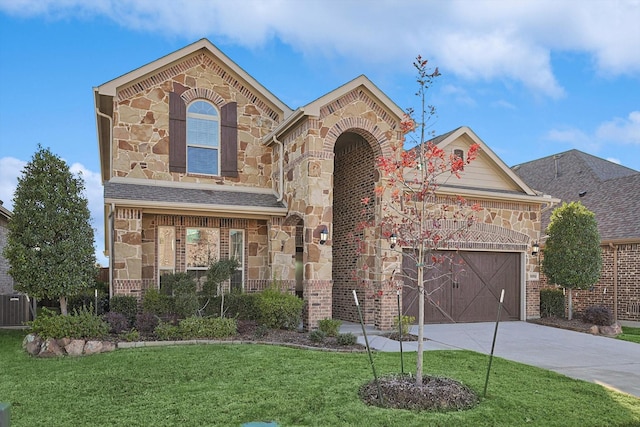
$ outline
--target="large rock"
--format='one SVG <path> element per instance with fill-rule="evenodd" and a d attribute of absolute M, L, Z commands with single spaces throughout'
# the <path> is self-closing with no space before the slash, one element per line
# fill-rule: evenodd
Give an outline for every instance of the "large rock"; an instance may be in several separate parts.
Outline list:
<path fill-rule="evenodd" d="M 614 337 L 622 333 L 622 329 L 620 324 L 616 323 L 614 325 L 608 326 L 598 326 L 599 334 L 602 335 L 609 337 Z"/>
<path fill-rule="evenodd" d="M 79 339 L 73 339 L 64 347 L 68 355 L 73 356 L 81 356 L 83 353 L 85 344 L 85 340 Z"/>
<path fill-rule="evenodd" d="M 42 339 L 35 334 L 28 334 L 24 339 L 22 345 L 23 349 L 32 356 L 37 356 L 40 352 L 42 345 Z"/>
<path fill-rule="evenodd" d="M 103 342 L 101 341 L 87 341 L 84 347 L 84 353 L 85 355 L 89 355 L 99 353 L 102 351 L 103 346 Z"/>
<path fill-rule="evenodd" d="M 115 350 L 116 348 L 116 344 L 112 342 L 108 341 L 104 341 L 103 343 L 102 341 L 102 348 L 101 352 L 110 352 Z"/>
<path fill-rule="evenodd" d="M 45 340 L 39 353 L 37 357 L 54 357 L 63 356 L 65 353 L 63 349 L 59 345 L 56 339 L 50 338 Z"/>

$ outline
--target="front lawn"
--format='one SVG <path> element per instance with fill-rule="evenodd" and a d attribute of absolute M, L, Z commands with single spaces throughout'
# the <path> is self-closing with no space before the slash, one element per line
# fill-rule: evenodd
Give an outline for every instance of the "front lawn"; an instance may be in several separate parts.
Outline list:
<path fill-rule="evenodd" d="M 471 410 L 451 413 L 420 413 L 403 410 L 391 410 L 365 406 L 357 395 L 358 388 L 372 378 L 366 353 L 337 353 L 296 349 L 264 345 L 198 345 L 131 349 L 80 358 L 38 359 L 27 356 L 21 349 L 22 331 L 0 331 L 0 402 L 11 402 L 12 427 L 45 425 L 54 426 L 82 425 L 103 426 L 237 426 L 250 421 L 276 421 L 282 426 L 300 425 L 407 426 L 640 426 L 640 400 L 608 390 L 598 385 L 568 378 L 555 373 L 497 358 L 493 362 L 488 397 Z M 454 377 L 482 395 L 488 356 L 466 351 L 435 351 L 425 353 L 425 373 Z M 378 372 L 383 374 L 399 371 L 399 353 L 375 353 L 374 358 Z M 415 364 L 415 353 L 405 354 L 405 367 Z"/>
<path fill-rule="evenodd" d="M 622 329 L 623 333 L 617 336 L 617 338 L 623 340 L 638 343 L 640 344 L 640 328 L 638 328 L 622 326 Z"/>

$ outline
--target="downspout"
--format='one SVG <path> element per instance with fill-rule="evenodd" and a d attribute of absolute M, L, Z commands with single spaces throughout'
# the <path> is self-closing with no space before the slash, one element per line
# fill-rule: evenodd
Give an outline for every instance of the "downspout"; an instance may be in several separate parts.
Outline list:
<path fill-rule="evenodd" d="M 111 165 L 111 157 L 113 154 L 113 130 L 112 132 L 113 124 L 113 118 L 110 116 L 100 111 L 96 105 L 95 110 L 95 111 L 97 115 L 105 118 L 109 121 L 109 180 L 111 177 L 111 172 L 112 174 Z"/>
<path fill-rule="evenodd" d="M 279 194 L 277 200 L 279 202 L 283 201 L 284 195 L 284 169 L 283 171 L 284 163 L 284 145 L 281 141 L 277 140 L 275 134 L 272 137 L 273 142 L 280 146 L 279 165 Z"/>
<path fill-rule="evenodd" d="M 110 211 L 108 221 L 108 238 L 109 260 L 109 297 L 112 298 L 113 296 L 113 272 L 114 256 L 113 252 L 114 242 L 114 237 L 113 230 L 114 226 L 115 204 L 111 203 L 110 207 Z"/>
<path fill-rule="evenodd" d="M 618 246 L 613 244 L 614 243 L 609 243 L 609 245 L 613 250 L 613 283 L 614 293 L 613 297 L 614 303 L 613 301 L 614 308 L 613 312 L 615 321 L 617 324 L 618 318 L 618 272 L 617 268 L 618 264 L 617 260 Z"/>

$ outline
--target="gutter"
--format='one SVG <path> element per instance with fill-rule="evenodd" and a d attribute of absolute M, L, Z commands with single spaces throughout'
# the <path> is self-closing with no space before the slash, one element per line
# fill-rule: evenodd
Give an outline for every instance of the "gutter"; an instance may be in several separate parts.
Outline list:
<path fill-rule="evenodd" d="M 278 183 L 279 187 L 275 194 L 278 194 L 277 202 L 281 202 L 284 197 L 284 169 L 283 171 L 284 163 L 284 144 L 276 138 L 275 132 L 272 136 L 272 141 L 280 146 L 279 165 L 279 174 Z"/>
<path fill-rule="evenodd" d="M 109 121 L 109 154 L 108 159 L 109 163 L 108 178 L 111 179 L 112 175 L 111 161 L 111 157 L 113 154 L 113 118 L 99 110 L 98 104 L 96 105 L 95 110 L 96 115 L 105 118 Z M 98 124 L 98 141 L 100 141 L 100 127 Z M 101 151 L 99 150 L 99 151 L 101 155 Z M 100 143 L 99 146 L 100 149 Z"/>

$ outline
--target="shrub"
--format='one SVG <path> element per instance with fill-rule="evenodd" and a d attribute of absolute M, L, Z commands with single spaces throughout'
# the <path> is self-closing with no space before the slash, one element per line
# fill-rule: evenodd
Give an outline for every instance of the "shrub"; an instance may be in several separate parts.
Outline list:
<path fill-rule="evenodd" d="M 108 334 L 109 329 L 109 325 L 98 316 L 93 313 L 93 307 L 75 310 L 72 314 L 65 316 L 59 315 L 49 310 L 43 310 L 41 315 L 37 317 L 34 321 L 29 322 L 33 332 L 43 338 L 53 338 L 57 339 L 66 337 L 71 338 L 101 338 Z"/>
<path fill-rule="evenodd" d="M 97 304 L 93 288 L 78 295 L 68 298 L 67 306 L 68 312 L 72 312 L 75 310 L 79 310 L 84 307 L 92 306 L 98 310 L 96 310 L 98 315 L 102 315 L 108 312 L 109 304 L 109 298 L 108 293 L 101 290 L 98 291 Z"/>
<path fill-rule="evenodd" d="M 302 318 L 303 300 L 294 295 L 282 293 L 273 289 L 269 289 L 257 294 L 255 301 L 257 318 L 258 322 L 267 326 L 273 329 L 296 329 L 299 325 Z"/>
<path fill-rule="evenodd" d="M 401 315 L 403 316 L 400 316 L 402 323 L 402 335 L 407 335 L 409 332 L 409 328 L 416 320 L 415 316 Z M 399 319 L 396 315 L 396 317 L 394 317 L 394 329 L 397 330 L 399 325 Z"/>
<path fill-rule="evenodd" d="M 225 295 L 225 311 L 226 309 L 225 317 L 231 317 L 243 320 L 256 320 L 256 299 L 259 294 L 240 293 L 232 292 L 232 293 Z M 220 301 L 218 296 L 217 301 L 217 306 L 220 307 Z"/>
<path fill-rule="evenodd" d="M 159 340 L 167 341 L 168 340 L 176 340 L 181 338 L 179 327 L 167 322 L 162 322 L 162 320 L 154 330 L 154 333 Z"/>
<path fill-rule="evenodd" d="M 161 286 L 160 290 L 162 294 L 174 296 L 181 293 L 195 293 L 196 289 L 196 283 L 189 273 L 183 272 L 178 273 L 168 274 L 161 276 Z"/>
<path fill-rule="evenodd" d="M 134 328 L 129 331 L 122 332 L 119 336 L 122 340 L 129 342 L 139 341 L 140 339 L 140 333 Z"/>
<path fill-rule="evenodd" d="M 159 320 L 157 316 L 151 313 L 143 312 L 136 316 L 135 328 L 141 333 L 147 335 L 152 334 L 157 326 L 158 326 Z"/>
<path fill-rule="evenodd" d="M 200 307 L 198 298 L 194 291 L 193 293 L 188 293 L 188 292 L 176 294 L 174 298 L 175 313 L 181 318 L 186 318 L 191 317 L 197 314 Z"/>
<path fill-rule="evenodd" d="M 355 345 L 357 342 L 357 338 L 354 334 L 350 333 L 341 333 L 343 334 L 338 334 L 336 337 L 336 341 L 338 345 L 344 346 L 348 346 Z"/>
<path fill-rule="evenodd" d="M 254 333 L 254 337 L 257 338 L 261 338 L 265 337 L 268 333 L 270 329 L 265 325 L 261 324 L 255 329 Z"/>
<path fill-rule="evenodd" d="M 237 325 L 235 319 L 215 317 L 208 318 L 196 317 L 194 316 L 183 319 L 179 325 L 179 331 L 182 339 L 204 338 L 225 338 L 236 334 L 237 330 Z"/>
<path fill-rule="evenodd" d="M 590 323 L 595 325 L 604 326 L 609 326 L 614 324 L 615 320 L 612 312 L 609 308 L 602 306 L 593 306 L 586 308 L 582 314 L 582 318 L 585 323 Z"/>
<path fill-rule="evenodd" d="M 336 319 L 332 319 L 326 318 L 319 321 L 319 330 L 323 331 L 327 335 L 325 336 L 334 337 L 338 335 L 339 329 L 343 321 Z"/>
<path fill-rule="evenodd" d="M 309 338 L 312 342 L 316 342 L 319 343 L 323 342 L 326 337 L 326 333 L 319 329 L 318 330 L 314 330 L 309 333 Z"/>
<path fill-rule="evenodd" d="M 110 311 L 114 311 L 122 314 L 126 316 L 130 324 L 134 324 L 136 315 L 138 311 L 138 307 L 137 298 L 133 296 L 125 295 L 114 295 L 110 300 Z"/>
<path fill-rule="evenodd" d="M 560 289 L 549 289 L 540 289 L 540 313 L 541 317 L 564 317 L 565 311 L 565 299 L 563 291 Z"/>
<path fill-rule="evenodd" d="M 129 329 L 130 325 L 128 320 L 124 314 L 113 311 L 103 314 L 103 319 L 109 326 L 109 332 L 115 334 L 119 334 Z"/>
<path fill-rule="evenodd" d="M 173 297 L 160 292 L 159 290 L 154 289 L 150 289 L 145 292 L 142 303 L 143 312 L 150 313 L 160 317 L 167 316 L 173 312 L 174 312 L 173 303 Z"/>

